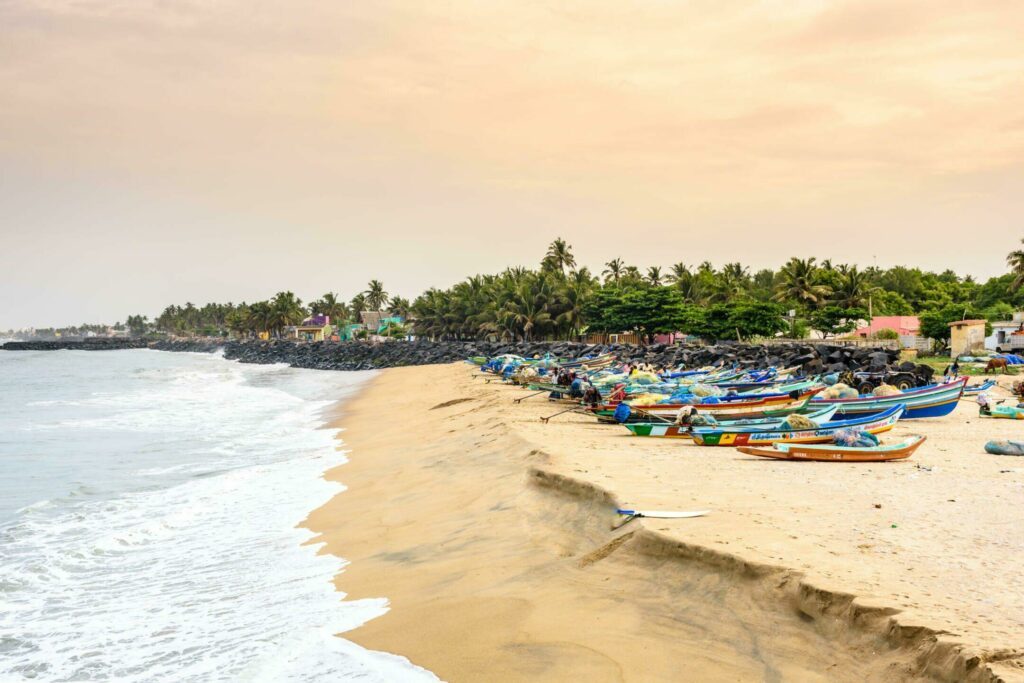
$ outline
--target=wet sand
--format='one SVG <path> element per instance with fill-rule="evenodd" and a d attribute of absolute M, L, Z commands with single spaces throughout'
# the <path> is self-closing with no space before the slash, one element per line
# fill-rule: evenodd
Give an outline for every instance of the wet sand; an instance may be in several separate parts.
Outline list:
<path fill-rule="evenodd" d="M 685 441 L 631 437 L 626 430 L 569 413 L 543 425 L 538 418 L 560 409 L 540 397 L 513 404 L 526 391 L 485 381 L 467 364 L 386 370 L 358 398 L 345 406 L 343 438 L 351 461 L 327 474 L 349 487 L 307 520 L 330 550 L 352 562 L 336 579 L 337 589 L 351 598 L 387 596 L 391 611 L 344 636 L 370 648 L 395 652 L 451 681 L 578 679 L 606 681 L 699 680 L 1023 680 L 1024 586 L 1018 578 L 1024 547 L 1024 460 L 985 455 L 981 447 L 987 438 L 1024 436 L 1024 422 L 980 419 L 966 401 L 951 417 L 902 423 L 885 438 L 921 432 L 930 439 L 910 461 L 878 464 L 793 463 L 758 460 L 730 449 L 699 448 Z M 680 520 L 636 520 L 613 531 L 615 505 L 660 509 L 712 509 L 708 517 Z"/>

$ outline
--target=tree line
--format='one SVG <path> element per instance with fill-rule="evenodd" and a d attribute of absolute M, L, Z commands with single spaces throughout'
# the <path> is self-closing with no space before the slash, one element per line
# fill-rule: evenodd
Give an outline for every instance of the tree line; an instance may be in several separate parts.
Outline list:
<path fill-rule="evenodd" d="M 859 320 L 880 315 L 920 315 L 923 335 L 938 340 L 949 339 L 948 322 L 964 318 L 1007 319 L 1024 304 L 1024 250 L 1015 250 L 1007 256 L 1008 273 L 979 282 L 950 270 L 937 273 L 904 266 L 882 269 L 795 256 L 778 268 L 753 270 L 736 261 L 717 267 L 708 261 L 692 266 L 679 262 L 666 268 L 656 265 L 642 269 L 615 257 L 607 262 L 598 275 L 577 263 L 571 246 L 560 238 L 551 243 L 536 268 L 513 267 L 496 274 L 474 275 L 446 289 L 431 288 L 412 301 L 388 294 L 381 280 L 374 280 L 348 300 L 331 291 L 305 305 L 292 291 L 283 291 L 266 300 L 254 302 L 169 305 L 153 321 L 142 315 L 130 315 L 123 325 L 135 335 L 157 332 L 173 335 L 254 336 L 264 331 L 276 336 L 311 315 L 329 315 L 336 325 L 360 321 L 362 311 L 379 311 L 409 320 L 412 333 L 435 339 L 469 340 L 474 339 L 540 340 L 571 339 L 588 332 L 611 333 L 634 332 L 648 339 L 659 333 L 683 332 L 710 339 L 747 339 L 780 334 L 802 339 L 811 328 L 832 336 L 851 332 Z M 68 336 L 107 326 L 82 326 L 48 331 Z"/>
<path fill-rule="evenodd" d="M 794 257 L 777 269 L 752 270 L 737 261 L 717 267 L 706 261 L 695 266 L 679 263 L 642 269 L 615 257 L 606 263 L 599 277 L 577 264 L 570 245 L 558 238 L 549 247 L 537 269 L 510 268 L 496 275 L 475 275 L 445 290 L 429 289 L 411 304 L 417 334 L 442 339 L 567 339 L 586 331 L 614 333 L 633 331 L 649 339 L 657 333 L 683 332 L 710 339 L 744 339 L 784 334 L 802 339 L 811 328 L 830 336 L 851 332 L 860 320 L 881 315 L 920 315 L 924 335 L 938 340 L 949 339 L 948 322 L 965 318 L 1007 319 L 1024 304 L 1024 251 L 1014 251 L 1006 258 L 1011 272 L 982 283 L 948 270 L 938 273 L 902 266 L 884 269 Z"/>

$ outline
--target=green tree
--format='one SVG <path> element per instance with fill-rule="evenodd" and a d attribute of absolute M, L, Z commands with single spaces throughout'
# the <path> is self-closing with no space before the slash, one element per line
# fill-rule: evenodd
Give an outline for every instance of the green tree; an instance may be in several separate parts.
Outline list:
<path fill-rule="evenodd" d="M 148 317 L 141 315 L 129 315 L 126 319 L 126 324 L 132 336 L 136 337 L 143 336 L 148 330 L 149 326 Z"/>
<path fill-rule="evenodd" d="M 606 267 L 602 274 L 606 282 L 618 283 L 624 273 L 626 267 L 621 258 L 615 258 L 605 264 Z"/>
<path fill-rule="evenodd" d="M 868 313 L 865 309 L 856 307 L 847 308 L 829 305 L 809 312 L 809 321 L 813 329 L 820 331 L 824 338 L 848 333 L 854 330 L 859 320 L 868 318 Z"/>
<path fill-rule="evenodd" d="M 819 283 L 818 271 L 814 257 L 807 259 L 791 258 L 782 268 L 779 272 L 779 281 L 776 287 L 775 301 L 792 301 L 798 304 L 814 307 L 825 301 L 832 292 L 828 287 Z"/>
<path fill-rule="evenodd" d="M 553 270 L 563 273 L 568 269 L 573 269 L 576 265 L 572 250 L 565 240 L 559 237 L 554 240 L 549 246 L 541 265 L 546 269 Z"/>
<path fill-rule="evenodd" d="M 1007 256 L 1006 261 L 1013 277 L 1011 285 L 1011 289 L 1015 291 L 1021 288 L 1024 283 L 1024 250 L 1017 249 L 1010 252 Z M 1024 245 L 1024 238 L 1020 241 Z"/>
<path fill-rule="evenodd" d="M 310 304 L 310 308 L 311 312 L 321 315 L 329 316 L 332 322 L 336 324 L 343 324 L 349 317 L 349 309 L 345 302 L 339 299 L 337 294 L 332 292 L 326 292 L 320 299 L 315 301 Z"/>
<path fill-rule="evenodd" d="M 383 285 L 379 280 L 373 279 L 368 284 L 367 290 L 363 293 L 365 297 L 365 305 L 372 311 L 379 311 L 383 309 L 389 299 L 389 295 L 385 290 Z"/>

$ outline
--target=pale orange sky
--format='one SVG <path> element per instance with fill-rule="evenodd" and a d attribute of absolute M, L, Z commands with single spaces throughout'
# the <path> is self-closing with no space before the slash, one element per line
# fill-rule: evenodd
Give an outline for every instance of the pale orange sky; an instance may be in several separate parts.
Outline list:
<path fill-rule="evenodd" d="M 549 241 L 560 234 L 595 272 L 613 256 L 641 266 L 740 260 L 754 268 L 777 265 L 791 255 L 995 275 L 1020 238 L 1024 167 L 1024 6 L 1015 0 L 643 2 L 288 2 L 137 0 L 5 0 L 0 15 L 0 328 L 118 320 L 135 311 L 154 315 L 168 302 L 258 299 L 288 287 L 307 300 L 333 289 L 348 298 L 374 277 L 410 299 L 428 286 L 446 286 L 469 274 L 537 262 Z"/>

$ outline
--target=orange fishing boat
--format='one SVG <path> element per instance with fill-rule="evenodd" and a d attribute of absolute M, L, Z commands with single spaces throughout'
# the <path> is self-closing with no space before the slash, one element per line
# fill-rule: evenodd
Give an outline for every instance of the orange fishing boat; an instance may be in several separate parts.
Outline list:
<path fill-rule="evenodd" d="M 869 447 L 846 447 L 829 444 L 776 443 L 770 448 L 745 446 L 737 447 L 740 452 L 761 457 L 785 460 L 804 460 L 838 462 L 877 462 L 909 458 L 925 440 L 926 436 L 914 435 L 899 443 Z"/>

